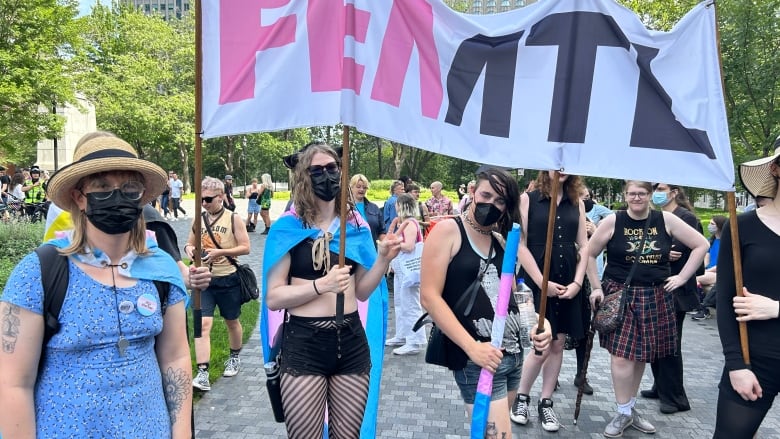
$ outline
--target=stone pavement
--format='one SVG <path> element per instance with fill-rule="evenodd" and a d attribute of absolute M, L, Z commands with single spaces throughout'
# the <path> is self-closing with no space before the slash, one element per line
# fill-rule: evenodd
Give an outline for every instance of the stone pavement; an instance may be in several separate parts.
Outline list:
<path fill-rule="evenodd" d="M 451 373 L 446 369 L 426 364 L 423 355 L 397 357 L 386 347 L 377 430 L 378 438 L 468 438 L 468 427 L 463 404 Z M 266 392 L 259 335 L 256 330 L 242 352 L 242 369 L 236 377 L 218 379 L 195 407 L 196 438 L 235 438 L 250 439 L 286 437 L 284 425 L 274 422 Z M 693 410 L 671 415 L 660 414 L 657 401 L 639 398 L 637 407 L 657 429 L 656 438 L 710 438 L 714 429 L 718 383 L 723 363 L 715 320 L 697 321 L 686 320 L 683 341 L 683 355 L 685 362 L 685 385 Z M 563 426 L 558 433 L 549 433 L 542 430 L 535 409 L 527 426 L 513 425 L 513 437 L 601 438 L 604 427 L 615 412 L 609 372 L 609 355 L 595 340 L 589 371 L 589 380 L 595 390 L 594 396 L 584 396 L 578 424 L 572 425 L 576 391 L 572 383 L 576 365 L 574 351 L 566 351 L 560 378 L 561 387 L 553 396 L 556 411 Z M 758 438 L 780 438 L 780 410 L 773 408 L 758 433 Z M 252 251 L 249 258 L 245 258 L 259 273 L 265 236 L 251 233 Z M 171 222 L 183 244 L 190 221 Z M 637 430 L 627 429 L 623 437 L 636 438 L 647 436 Z M 285 203 L 275 202 L 272 206 L 272 219 L 278 216 Z M 641 388 L 650 388 L 652 376 L 648 366 Z M 391 292 L 389 323 L 389 336 L 394 335 Z M 540 378 L 531 392 L 532 400 L 539 399 Z M 238 200 L 238 211 L 245 215 L 245 200 Z M 192 201 L 185 200 L 184 208 L 191 213 Z"/>

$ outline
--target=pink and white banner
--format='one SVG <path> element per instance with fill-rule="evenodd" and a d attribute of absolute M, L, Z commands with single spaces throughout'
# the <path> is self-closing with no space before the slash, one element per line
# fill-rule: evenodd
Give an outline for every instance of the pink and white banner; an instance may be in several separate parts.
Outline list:
<path fill-rule="evenodd" d="M 342 123 L 367 133 L 431 151 L 477 162 L 532 169 L 557 169 L 573 174 L 658 181 L 727 191 L 734 189 L 734 174 L 717 51 L 714 8 L 705 2 L 695 7 L 668 33 L 648 31 L 633 12 L 609 0 L 547 0 L 507 13 L 481 16 L 459 14 L 437 0 L 203 0 L 203 126 L 205 138 L 246 133 Z"/>

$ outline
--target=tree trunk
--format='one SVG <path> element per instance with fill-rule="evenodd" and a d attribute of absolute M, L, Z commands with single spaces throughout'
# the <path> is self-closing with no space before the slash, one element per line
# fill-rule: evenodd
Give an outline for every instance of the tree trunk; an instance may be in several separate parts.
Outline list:
<path fill-rule="evenodd" d="M 406 155 L 406 149 L 405 145 L 398 143 L 394 142 L 390 142 L 393 152 L 393 162 L 394 168 L 392 176 L 393 179 L 397 180 L 400 176 L 401 169 Z"/>
<path fill-rule="evenodd" d="M 377 149 L 378 159 L 378 175 L 379 179 L 383 179 L 382 156 L 382 140 L 378 137 L 374 137 Z"/>

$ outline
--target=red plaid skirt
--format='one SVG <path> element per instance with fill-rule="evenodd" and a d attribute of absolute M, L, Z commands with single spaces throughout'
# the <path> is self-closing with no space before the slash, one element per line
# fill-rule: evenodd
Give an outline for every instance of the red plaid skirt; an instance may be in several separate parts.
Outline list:
<path fill-rule="evenodd" d="M 605 335 L 599 334 L 599 344 L 612 355 L 638 362 L 651 362 L 657 359 L 675 354 L 677 334 L 673 293 L 664 292 L 663 285 L 656 286 L 632 286 L 627 289 L 627 307 L 622 325 L 618 326 L 615 331 Z M 623 284 L 605 278 L 602 284 L 605 295 L 616 293 L 624 288 Z"/>

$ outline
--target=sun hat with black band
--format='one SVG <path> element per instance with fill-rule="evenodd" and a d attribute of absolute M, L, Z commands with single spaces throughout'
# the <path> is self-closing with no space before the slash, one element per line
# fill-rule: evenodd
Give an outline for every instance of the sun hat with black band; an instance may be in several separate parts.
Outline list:
<path fill-rule="evenodd" d="M 319 145 L 326 145 L 331 147 L 336 153 L 340 161 L 343 149 L 342 147 L 334 147 L 327 144 L 323 142 L 316 141 L 310 143 L 306 145 L 297 152 L 293 154 L 283 157 L 283 161 L 285 166 L 289 169 L 294 169 L 298 162 L 299 156 L 302 153 L 312 146 Z"/>
<path fill-rule="evenodd" d="M 739 168 L 739 175 L 743 185 L 748 192 L 754 197 L 763 197 L 774 198 L 777 192 L 778 182 L 776 177 L 772 175 L 770 167 L 771 163 L 780 157 L 780 138 L 773 145 L 776 147 L 774 155 L 767 157 L 743 163 Z"/>
<path fill-rule="evenodd" d="M 117 137 L 104 136 L 91 139 L 78 146 L 74 153 L 73 162 L 57 171 L 49 180 L 47 194 L 49 199 L 58 206 L 73 213 L 78 211 L 78 207 L 71 196 L 71 191 L 83 177 L 103 172 L 120 171 L 132 171 L 140 173 L 143 177 L 145 190 L 140 204 L 146 204 L 161 194 L 167 185 L 167 174 L 161 167 L 147 160 L 139 159 L 135 148 L 123 140 Z"/>

